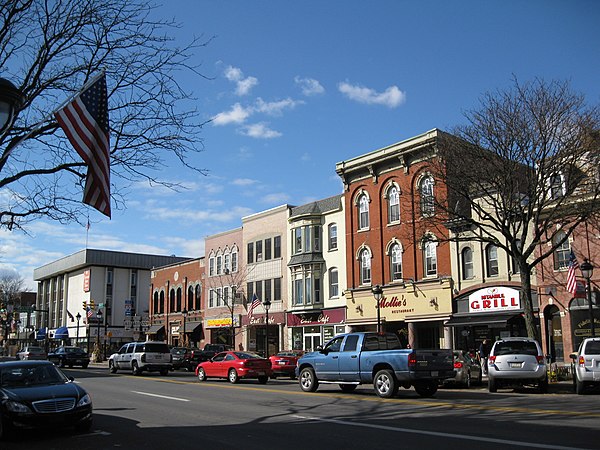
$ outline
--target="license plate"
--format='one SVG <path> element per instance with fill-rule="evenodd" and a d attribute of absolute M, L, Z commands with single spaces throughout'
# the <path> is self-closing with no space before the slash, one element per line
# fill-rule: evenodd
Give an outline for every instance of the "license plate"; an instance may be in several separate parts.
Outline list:
<path fill-rule="evenodd" d="M 439 372 L 437 371 L 431 371 L 431 376 L 433 376 L 434 377 L 439 375 Z"/>
<path fill-rule="evenodd" d="M 257 372 L 259 376 L 261 376 L 265 375 L 265 372 L 264 371 L 260 371 L 258 372 Z"/>
<path fill-rule="evenodd" d="M 77 361 L 76 359 L 76 363 L 82 363 L 82 360 L 78 359 Z"/>
<path fill-rule="evenodd" d="M 285 365 L 285 361 L 279 361 L 278 364 L 281 365 Z"/>
<path fill-rule="evenodd" d="M 510 364 L 509 362 L 509 367 L 512 368 L 521 368 L 521 363 L 517 363 L 511 362 Z"/>

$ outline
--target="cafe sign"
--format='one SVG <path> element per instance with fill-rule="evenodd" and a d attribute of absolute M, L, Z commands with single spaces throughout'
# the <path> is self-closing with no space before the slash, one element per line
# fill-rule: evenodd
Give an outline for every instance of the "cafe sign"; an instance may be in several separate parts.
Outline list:
<path fill-rule="evenodd" d="M 469 295 L 469 313 L 490 313 L 504 311 L 520 310 L 520 292 L 515 289 L 507 287 L 498 286 L 496 287 L 491 287 L 478 290 Z"/>

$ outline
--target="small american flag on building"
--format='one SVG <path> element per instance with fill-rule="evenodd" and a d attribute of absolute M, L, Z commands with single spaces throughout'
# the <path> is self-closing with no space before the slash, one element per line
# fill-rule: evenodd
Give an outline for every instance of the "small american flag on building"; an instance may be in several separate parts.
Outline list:
<path fill-rule="evenodd" d="M 89 319 L 94 316 L 94 311 L 89 307 L 87 307 L 86 311 L 86 315 L 88 319 Z"/>
<path fill-rule="evenodd" d="M 252 317 L 253 310 L 259 305 L 260 305 L 261 301 L 258 298 L 255 292 L 253 295 L 252 301 L 248 310 L 248 317 Z"/>
<path fill-rule="evenodd" d="M 566 290 L 572 294 L 575 294 L 577 291 L 577 283 L 575 271 L 579 266 L 577 259 L 573 251 L 571 249 L 569 260 Z"/>
<path fill-rule="evenodd" d="M 88 85 L 84 90 L 65 106 L 57 111 L 55 115 L 59 125 L 64 131 L 68 139 L 88 167 L 83 202 L 90 205 L 110 218 L 111 214 L 110 199 L 110 165 L 109 142 L 109 123 L 107 93 L 106 76 L 103 74 Z"/>

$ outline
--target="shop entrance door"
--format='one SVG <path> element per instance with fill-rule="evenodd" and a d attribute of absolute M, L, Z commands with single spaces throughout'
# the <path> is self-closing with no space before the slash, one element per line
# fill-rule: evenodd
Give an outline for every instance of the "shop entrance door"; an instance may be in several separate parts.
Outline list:
<path fill-rule="evenodd" d="M 316 351 L 317 347 L 322 344 L 321 337 L 321 332 L 320 327 L 306 327 L 304 331 L 304 351 Z"/>

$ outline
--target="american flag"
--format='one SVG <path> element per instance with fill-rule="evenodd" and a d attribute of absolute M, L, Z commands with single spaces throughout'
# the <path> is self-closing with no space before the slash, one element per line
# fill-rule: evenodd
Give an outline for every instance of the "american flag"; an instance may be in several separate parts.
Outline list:
<path fill-rule="evenodd" d="M 252 317 L 253 310 L 258 306 L 261 302 L 258 298 L 255 292 L 253 295 L 252 301 L 248 310 L 248 317 Z"/>
<path fill-rule="evenodd" d="M 575 271 L 579 266 L 575 254 L 571 249 L 569 260 L 566 290 L 572 294 L 575 294 L 577 291 L 577 283 Z"/>
<path fill-rule="evenodd" d="M 87 87 L 69 103 L 55 113 L 56 119 L 77 152 L 88 166 L 83 202 L 90 205 L 110 218 L 111 214 L 110 201 L 110 167 L 109 144 L 109 124 L 106 77 L 104 73 Z"/>
<path fill-rule="evenodd" d="M 94 312 L 91 308 L 87 307 L 86 311 L 86 315 L 89 320 L 92 316 L 93 318 Z"/>

